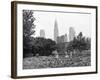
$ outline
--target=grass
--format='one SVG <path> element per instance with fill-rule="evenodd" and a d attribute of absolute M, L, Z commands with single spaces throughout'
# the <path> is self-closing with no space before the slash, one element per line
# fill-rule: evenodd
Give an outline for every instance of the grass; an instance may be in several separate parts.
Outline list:
<path fill-rule="evenodd" d="M 72 57 L 67 57 L 67 58 L 63 56 L 59 56 L 59 58 L 55 58 L 54 56 L 44 56 L 34 57 L 36 56 L 32 57 L 28 57 L 23 59 L 23 69 L 33 69 L 48 68 L 52 68 L 67 67 L 76 67 L 87 66 L 91 66 L 91 58 L 90 51 L 84 51 L 80 53 L 76 53 L 71 56 Z"/>

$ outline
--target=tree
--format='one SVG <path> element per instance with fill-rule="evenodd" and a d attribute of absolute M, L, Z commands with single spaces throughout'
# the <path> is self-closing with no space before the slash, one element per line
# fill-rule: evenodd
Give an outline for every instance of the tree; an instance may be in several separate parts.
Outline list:
<path fill-rule="evenodd" d="M 87 43 L 86 49 L 89 50 L 91 49 L 91 38 L 86 38 L 86 45 Z"/>
<path fill-rule="evenodd" d="M 46 56 L 51 55 L 53 50 L 55 50 L 55 48 L 56 42 L 50 39 L 46 39 L 41 37 L 37 37 L 34 41 L 34 43 L 32 47 L 32 51 L 33 55 L 34 55 L 38 54 L 42 56 Z"/>
<path fill-rule="evenodd" d="M 83 35 L 81 31 L 78 35 L 79 36 L 74 37 L 74 39 L 73 40 L 69 42 L 69 44 L 67 48 L 67 51 L 71 51 L 76 50 L 80 51 L 80 52 L 84 50 L 89 50 L 91 45 L 91 42 L 89 38 L 83 37 Z"/>
<path fill-rule="evenodd" d="M 26 53 L 27 54 L 32 50 L 30 50 L 32 45 L 31 44 L 32 40 L 32 36 L 35 32 L 34 27 L 35 29 L 35 27 L 34 23 L 35 19 L 33 15 L 33 11 L 31 10 L 23 10 L 23 53 L 24 53 L 23 57 L 24 57 Z"/>

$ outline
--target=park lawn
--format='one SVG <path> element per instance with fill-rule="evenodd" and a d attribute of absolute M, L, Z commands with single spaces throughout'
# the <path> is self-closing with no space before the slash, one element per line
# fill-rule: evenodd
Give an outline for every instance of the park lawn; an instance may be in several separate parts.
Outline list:
<path fill-rule="evenodd" d="M 63 56 L 59 56 L 59 58 L 55 58 L 54 56 L 42 56 L 34 57 L 36 56 L 24 58 L 23 61 L 23 69 L 33 69 L 48 68 L 52 68 L 67 67 L 76 67 L 87 66 L 91 66 L 91 56 L 90 51 L 83 51 L 83 52 L 75 54 L 72 55 L 74 56 L 68 57 L 67 58 Z"/>

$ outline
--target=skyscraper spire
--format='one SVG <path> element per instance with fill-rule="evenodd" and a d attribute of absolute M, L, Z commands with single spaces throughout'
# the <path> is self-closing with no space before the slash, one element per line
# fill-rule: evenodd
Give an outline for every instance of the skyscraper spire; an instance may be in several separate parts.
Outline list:
<path fill-rule="evenodd" d="M 58 25 L 56 20 L 55 19 L 54 28 L 54 39 L 56 42 L 57 44 L 57 37 L 59 36 Z"/>

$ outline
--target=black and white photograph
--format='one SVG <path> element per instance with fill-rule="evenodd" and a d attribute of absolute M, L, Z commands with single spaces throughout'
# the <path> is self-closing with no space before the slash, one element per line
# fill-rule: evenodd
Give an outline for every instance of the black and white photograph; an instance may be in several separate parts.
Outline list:
<path fill-rule="evenodd" d="M 12 48 L 13 48 L 12 53 L 12 68 L 13 66 L 12 72 L 15 73 L 16 77 L 25 77 L 54 76 L 66 75 L 81 74 L 97 73 L 97 7 L 95 6 L 74 5 L 66 4 L 56 4 L 48 3 L 22 2 L 18 1 L 20 2 L 13 2 L 12 5 L 12 10 L 13 8 L 12 13 L 14 17 L 12 21 Z"/>
<path fill-rule="evenodd" d="M 74 12 L 61 12 L 41 11 L 27 10 L 23 10 L 23 69 L 29 69 L 46 68 L 50 68 L 69 67 L 76 67 L 87 66 L 91 66 L 91 15 L 90 13 Z"/>

